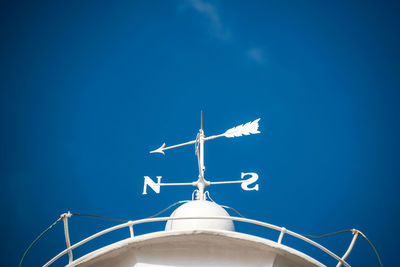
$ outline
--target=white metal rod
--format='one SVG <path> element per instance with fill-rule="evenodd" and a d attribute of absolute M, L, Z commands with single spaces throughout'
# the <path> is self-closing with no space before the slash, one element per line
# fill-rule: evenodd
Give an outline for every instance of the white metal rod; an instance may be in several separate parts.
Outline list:
<path fill-rule="evenodd" d="M 190 185 L 194 186 L 194 183 L 192 182 L 190 183 L 161 183 L 158 185 L 163 186 L 185 186 Z"/>
<path fill-rule="evenodd" d="M 175 145 L 163 148 L 162 150 L 167 150 L 183 146 L 193 144 L 195 144 L 196 141 L 194 140 L 180 144 Z"/>
<path fill-rule="evenodd" d="M 53 263 L 56 260 L 68 252 L 91 240 L 109 232 L 111 232 L 118 229 L 123 228 L 132 224 L 132 222 L 127 222 L 129 223 L 125 223 L 112 227 L 109 228 L 99 232 L 85 239 L 84 239 L 61 252 L 43 266 L 44 267 L 46 267 Z"/>
<path fill-rule="evenodd" d="M 190 141 L 183 143 L 162 148 L 161 151 L 163 151 L 171 149 L 188 145 L 195 144 L 196 142 L 196 140 L 191 140 L 193 141 Z M 208 137 L 204 137 L 203 141 L 206 141 L 214 139 L 219 137 L 223 137 L 225 135 L 223 134 L 219 134 L 221 135 L 216 135 Z M 155 151 L 153 151 L 149 153 L 155 153 Z M 159 150 L 158 152 L 160 153 Z"/>
<path fill-rule="evenodd" d="M 144 223 L 153 222 L 173 220 L 201 219 L 220 219 L 237 221 L 249 223 L 267 228 L 281 232 L 282 232 L 284 228 L 280 227 L 270 224 L 255 220 L 244 218 L 239 217 L 221 216 L 212 216 L 208 217 L 163 217 L 143 219 L 134 221 L 130 221 L 104 230 L 97 233 L 75 244 L 64 250 L 57 255 L 43 266 L 46 267 L 48 266 L 65 254 L 82 245 L 93 239 L 110 232 L 126 227 L 140 224 Z M 320 249 L 334 258 L 340 262 L 347 267 L 352 267 L 341 258 L 323 246 L 301 235 L 296 233 L 289 230 L 285 230 L 286 233 L 304 241 Z"/>
<path fill-rule="evenodd" d="M 282 227 L 282 229 L 279 236 L 278 241 L 279 244 L 283 243 L 282 242 L 283 237 L 286 232 L 286 228 Z"/>
<path fill-rule="evenodd" d="M 212 181 L 208 182 L 211 184 L 209 185 L 220 184 L 228 184 L 237 183 L 241 183 L 245 181 L 246 180 L 236 180 L 234 181 L 225 181 L 211 182 Z"/>
<path fill-rule="evenodd" d="M 221 137 L 224 137 L 226 135 L 222 134 L 218 134 L 220 135 L 216 135 L 210 136 L 205 138 L 204 141 L 206 141 L 214 139 Z"/>
<path fill-rule="evenodd" d="M 70 242 L 68 226 L 68 215 L 70 216 L 70 215 L 69 211 L 67 215 L 67 213 L 63 214 L 62 217 L 63 215 L 64 231 L 65 237 L 67 249 L 71 248 L 70 247 Z M 69 263 L 71 263 L 73 261 L 73 257 L 72 250 L 69 250 L 68 253 L 69 259 Z"/>
<path fill-rule="evenodd" d="M 130 224 L 129 227 L 130 233 L 130 237 L 133 238 L 134 237 L 134 233 L 132 224 Z"/>
<path fill-rule="evenodd" d="M 199 192 L 197 196 L 197 200 L 204 200 L 204 189 L 207 185 L 205 181 L 204 174 L 205 169 L 204 162 L 204 140 L 205 138 L 203 129 L 201 128 L 199 131 L 198 137 L 199 143 L 198 159 L 199 163 L 199 176 L 197 181 L 196 184 L 198 188 Z"/>
<path fill-rule="evenodd" d="M 200 130 L 200 148 L 199 146 L 200 152 L 199 150 L 200 158 L 201 176 L 204 180 L 204 173 L 205 169 L 204 162 L 204 138 L 205 138 L 203 130 Z"/>
<path fill-rule="evenodd" d="M 346 260 L 346 259 L 349 255 L 353 248 L 357 238 L 359 236 L 359 232 L 356 230 L 352 230 L 356 232 L 355 233 L 349 246 L 349 247 L 345 253 L 342 258 L 343 261 Z M 336 267 L 340 267 L 342 264 L 342 262 L 339 262 Z"/>

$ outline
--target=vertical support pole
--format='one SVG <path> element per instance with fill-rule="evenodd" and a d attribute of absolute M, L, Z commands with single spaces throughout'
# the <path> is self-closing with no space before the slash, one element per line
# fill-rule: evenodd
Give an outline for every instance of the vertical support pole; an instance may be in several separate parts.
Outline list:
<path fill-rule="evenodd" d="M 200 182 L 199 184 L 198 182 L 198 189 L 199 189 L 198 191 L 197 200 L 204 200 L 204 183 Z"/>
<path fill-rule="evenodd" d="M 200 129 L 203 130 L 203 111 L 201 111 L 201 122 Z"/>
<path fill-rule="evenodd" d="M 359 231 L 355 229 L 352 230 L 354 236 L 353 237 L 348 249 L 347 250 L 341 259 L 344 261 L 345 261 L 347 257 L 348 257 L 350 253 L 353 248 L 357 238 L 359 235 Z M 340 267 L 342 264 L 342 262 L 339 262 L 336 267 Z"/>
<path fill-rule="evenodd" d="M 205 199 L 204 194 L 204 190 L 207 185 L 205 180 L 204 177 L 205 166 L 204 165 L 204 143 L 205 137 L 203 129 L 203 114 L 201 111 L 201 123 L 199 132 L 198 137 L 198 154 L 199 174 L 199 178 L 196 184 L 198 188 L 198 191 L 196 199 L 199 200 L 203 200 Z"/>
<path fill-rule="evenodd" d="M 130 237 L 133 238 L 134 236 L 133 225 L 131 224 L 129 226 L 130 233 Z M 129 223 L 133 223 L 130 221 L 129 221 Z"/>
<path fill-rule="evenodd" d="M 202 129 L 200 132 L 200 160 L 201 172 L 201 176 L 204 180 L 204 173 L 205 169 L 204 162 L 204 141 L 205 135 L 204 137 L 204 132 Z"/>
<path fill-rule="evenodd" d="M 204 200 L 204 192 L 205 184 L 204 173 L 205 169 L 204 162 L 204 137 L 205 139 L 204 133 L 202 129 L 200 129 L 200 145 L 199 149 L 200 167 L 199 184 L 198 189 L 199 187 L 199 192 L 200 200 Z"/>
<path fill-rule="evenodd" d="M 278 244 L 281 244 L 282 242 L 283 237 L 286 232 L 286 228 L 284 227 L 282 227 L 281 230 L 278 240 Z"/>
<path fill-rule="evenodd" d="M 70 247 L 70 242 L 68 226 L 68 217 L 69 219 L 72 215 L 68 210 L 68 213 L 65 213 L 60 216 L 63 218 L 64 227 L 64 231 L 66 243 L 67 249 L 71 248 Z M 69 258 L 69 262 L 70 264 L 73 260 L 73 257 L 72 250 L 69 250 L 68 253 Z"/>

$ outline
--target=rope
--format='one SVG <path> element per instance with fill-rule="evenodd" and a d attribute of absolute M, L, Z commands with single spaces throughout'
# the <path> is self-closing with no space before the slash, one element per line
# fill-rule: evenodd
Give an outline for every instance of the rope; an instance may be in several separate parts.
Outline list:
<path fill-rule="evenodd" d="M 325 237 L 342 233 L 347 232 L 352 232 L 353 234 L 356 232 L 357 232 L 362 236 L 365 238 L 365 239 L 369 244 L 373 250 L 379 262 L 380 266 L 381 267 L 383 267 L 380 257 L 375 247 L 372 243 L 366 236 L 366 235 L 361 232 L 361 231 L 353 229 L 349 229 L 345 230 L 342 230 L 326 234 L 318 236 L 307 235 L 305 234 L 300 234 L 303 236 L 315 239 L 321 238 Z"/>
<path fill-rule="evenodd" d="M 20 261 L 19 266 L 20 267 L 21 267 L 24 260 L 26 256 L 35 243 L 45 234 L 54 226 L 62 219 L 62 217 L 61 215 L 58 219 L 45 230 L 37 237 L 35 239 L 25 251 Z"/>

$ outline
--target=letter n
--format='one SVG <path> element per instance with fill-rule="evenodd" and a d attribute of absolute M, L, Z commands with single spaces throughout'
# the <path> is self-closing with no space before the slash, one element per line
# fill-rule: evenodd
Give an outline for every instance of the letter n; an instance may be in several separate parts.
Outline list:
<path fill-rule="evenodd" d="M 162 176 L 157 176 L 157 183 L 156 183 L 148 176 L 144 176 L 144 186 L 142 195 L 143 194 L 147 194 L 147 186 L 151 186 L 150 187 L 156 194 L 160 193 L 160 184 Z"/>

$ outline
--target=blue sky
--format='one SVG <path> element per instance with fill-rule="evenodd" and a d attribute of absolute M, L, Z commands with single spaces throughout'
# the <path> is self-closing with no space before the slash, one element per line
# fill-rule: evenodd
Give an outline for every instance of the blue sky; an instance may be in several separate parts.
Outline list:
<path fill-rule="evenodd" d="M 0 7 L 1 36 L 0 51 L 0 191 L 1 218 L 2 259 L 5 266 L 15 266 L 31 241 L 63 212 L 86 213 L 117 218 L 138 219 L 149 216 L 177 201 L 191 198 L 192 187 L 162 188 L 160 194 L 141 195 L 144 176 L 163 175 L 163 182 L 189 182 L 197 179 L 197 167 L 193 146 L 169 151 L 166 156 L 147 153 L 165 143 L 170 145 L 194 139 L 199 128 L 200 110 L 204 111 L 205 135 L 219 134 L 234 126 L 259 118 L 261 134 L 247 137 L 209 141 L 205 148 L 206 178 L 210 180 L 230 180 L 240 178 L 240 172 L 258 172 L 260 191 L 243 192 L 239 185 L 217 186 L 208 189 L 216 202 L 233 207 L 248 217 L 283 226 L 296 232 L 317 235 L 344 229 L 358 228 L 370 238 L 380 253 L 385 266 L 395 266 L 397 259 L 400 192 L 399 142 L 400 130 L 399 94 L 400 86 L 400 48 L 399 4 L 393 1 L 240 1 L 45 1 L 1 2 Z M 59 224 L 33 247 L 24 266 L 39 266 L 65 248 L 62 225 Z M 74 217 L 70 220 L 71 243 L 114 224 L 93 219 Z M 348 260 L 354 266 L 378 266 L 372 249 L 360 238 Z M 344 234 L 321 241 L 331 250 L 342 256 L 352 236 Z M 331 266 L 335 264 L 317 251 L 288 238 L 287 243 Z M 121 232 L 84 247 L 76 252 L 77 256 L 129 234 Z M 238 229 L 270 238 L 278 236 L 261 229 L 238 225 Z M 137 228 L 137 233 L 162 229 L 162 224 Z"/>

